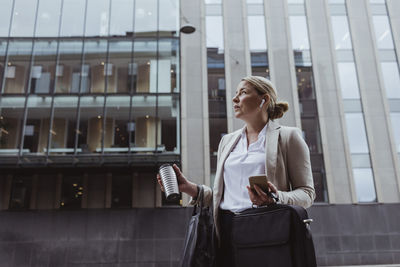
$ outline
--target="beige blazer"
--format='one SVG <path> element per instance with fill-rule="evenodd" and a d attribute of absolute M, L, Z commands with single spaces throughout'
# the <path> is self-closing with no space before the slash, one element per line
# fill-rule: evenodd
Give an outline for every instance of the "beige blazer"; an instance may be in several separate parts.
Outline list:
<path fill-rule="evenodd" d="M 278 189 L 278 195 L 281 204 L 292 204 L 301 206 L 305 208 L 311 206 L 315 197 L 309 150 L 302 136 L 300 129 L 292 127 L 281 126 L 276 122 L 270 120 L 266 133 L 266 169 L 268 178 Z M 203 185 L 204 191 L 204 204 L 209 206 L 213 203 L 214 218 L 214 222 L 216 226 L 217 237 L 219 237 L 218 220 L 218 209 L 223 196 L 224 188 L 224 164 L 228 156 L 239 140 L 243 129 L 241 129 L 226 135 L 221 139 L 218 150 L 217 167 L 213 190 L 207 186 Z M 192 200 L 189 204 L 196 204 L 197 200 Z"/>

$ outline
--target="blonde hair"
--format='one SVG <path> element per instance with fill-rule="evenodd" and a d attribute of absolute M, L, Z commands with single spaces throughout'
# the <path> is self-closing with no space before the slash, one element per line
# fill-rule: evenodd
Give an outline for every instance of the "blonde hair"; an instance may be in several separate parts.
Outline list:
<path fill-rule="evenodd" d="M 288 112 L 289 106 L 287 102 L 280 102 L 282 101 L 277 102 L 277 96 L 276 92 L 275 87 L 271 81 L 263 77 L 259 76 L 249 76 L 242 78 L 242 80 L 248 82 L 258 93 L 260 95 L 268 94 L 270 99 L 267 110 L 268 115 L 271 120 L 277 119 L 282 117 L 287 110 Z"/>

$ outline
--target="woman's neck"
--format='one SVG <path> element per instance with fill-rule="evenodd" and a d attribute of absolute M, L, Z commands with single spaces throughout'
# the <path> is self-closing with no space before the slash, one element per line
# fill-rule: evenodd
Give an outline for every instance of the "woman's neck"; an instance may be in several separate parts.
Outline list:
<path fill-rule="evenodd" d="M 247 121 L 246 124 L 246 128 L 247 134 L 256 134 L 258 135 L 268 122 L 268 118 L 262 118 L 264 119 L 259 119 L 252 121 Z"/>

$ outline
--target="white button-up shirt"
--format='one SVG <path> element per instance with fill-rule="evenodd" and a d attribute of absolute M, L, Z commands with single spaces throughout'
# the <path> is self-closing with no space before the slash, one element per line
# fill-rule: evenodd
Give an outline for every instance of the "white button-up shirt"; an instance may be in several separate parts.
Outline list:
<path fill-rule="evenodd" d="M 244 128 L 239 141 L 226 160 L 224 164 L 224 193 L 223 198 L 220 204 L 220 209 L 229 210 L 233 212 L 239 212 L 245 209 L 251 208 L 252 206 L 246 186 L 250 185 L 248 178 L 251 176 L 266 174 L 265 164 L 266 160 L 265 140 L 268 122 L 259 134 L 257 141 L 251 144 L 247 148 L 247 137 L 245 128 Z"/>

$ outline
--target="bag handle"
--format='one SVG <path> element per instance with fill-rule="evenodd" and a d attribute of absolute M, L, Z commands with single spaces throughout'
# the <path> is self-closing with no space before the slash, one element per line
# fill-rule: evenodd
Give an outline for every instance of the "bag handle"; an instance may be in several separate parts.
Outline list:
<path fill-rule="evenodd" d="M 202 185 L 198 186 L 198 190 L 199 190 L 197 198 L 197 203 L 194 208 L 193 211 L 192 216 L 198 213 L 197 210 L 199 207 L 200 209 L 200 213 L 202 212 L 203 208 L 204 189 Z"/>

